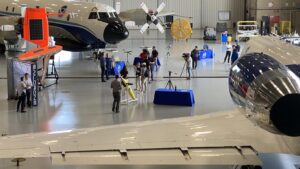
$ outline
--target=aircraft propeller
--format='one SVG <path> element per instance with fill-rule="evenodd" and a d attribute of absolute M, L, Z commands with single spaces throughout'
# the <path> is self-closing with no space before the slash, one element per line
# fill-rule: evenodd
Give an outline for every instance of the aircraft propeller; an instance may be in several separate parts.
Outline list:
<path fill-rule="evenodd" d="M 157 16 L 165 7 L 167 5 L 163 2 L 164 3 L 161 3 L 155 12 L 153 10 L 149 10 L 149 9 L 145 3 L 143 3 L 141 4 L 141 8 L 144 10 L 147 15 L 147 23 L 145 23 L 142 27 L 140 31 L 143 34 L 149 27 L 151 23 L 155 24 L 158 29 L 161 33 L 164 33 L 165 32 L 164 28 L 160 22 Z"/>

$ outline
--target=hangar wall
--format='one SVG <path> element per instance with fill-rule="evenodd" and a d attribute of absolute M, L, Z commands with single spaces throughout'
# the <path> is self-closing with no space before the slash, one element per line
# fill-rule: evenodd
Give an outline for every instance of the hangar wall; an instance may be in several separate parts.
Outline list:
<path fill-rule="evenodd" d="M 203 28 L 206 26 L 211 26 L 215 27 L 217 22 L 221 22 L 218 19 L 218 11 L 231 11 L 231 20 L 227 22 L 229 28 L 232 28 L 233 23 L 244 19 L 244 4 L 245 0 L 87 0 L 93 2 L 98 2 L 105 3 L 112 6 L 117 1 L 121 1 L 121 11 L 130 9 L 139 8 L 139 5 L 143 2 L 145 2 L 149 8 L 156 8 L 161 2 L 165 2 L 167 5 L 165 9 L 167 11 L 172 11 L 176 12 L 176 14 L 184 16 L 188 16 L 193 17 L 192 21 L 195 28 Z"/>
<path fill-rule="evenodd" d="M 292 28 L 298 30 L 296 31 L 300 31 L 300 27 L 299 18 L 300 14 L 299 7 L 300 9 L 300 4 L 299 0 L 275 0 L 271 1 L 261 0 L 246 0 L 248 1 L 248 5 L 249 17 L 254 19 L 260 22 L 263 15 L 264 16 L 280 16 L 280 19 L 283 20 L 288 21 L 292 21 Z M 271 2 L 273 4 L 268 4 Z"/>

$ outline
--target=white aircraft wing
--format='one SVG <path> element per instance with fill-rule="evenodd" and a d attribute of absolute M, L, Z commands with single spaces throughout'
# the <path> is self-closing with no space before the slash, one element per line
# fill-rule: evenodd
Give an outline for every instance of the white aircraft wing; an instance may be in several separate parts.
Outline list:
<path fill-rule="evenodd" d="M 129 10 L 120 12 L 119 16 L 122 21 L 125 22 L 130 21 L 134 21 L 136 25 L 140 26 L 145 24 L 147 15 L 144 11 L 143 9 L 133 9 Z"/>
<path fill-rule="evenodd" d="M 277 153 L 300 154 L 299 138 L 289 138 L 271 134 L 255 126 L 238 111 L 233 111 L 200 116 L 163 120 L 151 122 L 144 122 L 113 126 L 48 133 L 32 134 L 4 137 L 0 138 L 0 159 L 6 159 L 10 160 L 23 159 L 29 160 L 33 158 L 38 158 L 49 159 L 53 165 L 247 165 L 259 165 L 260 161 L 257 156 L 257 152 L 266 153 L 272 152 Z"/>
<path fill-rule="evenodd" d="M 175 12 L 161 12 L 156 16 L 159 17 L 163 17 L 172 15 L 173 17 L 175 14 Z"/>

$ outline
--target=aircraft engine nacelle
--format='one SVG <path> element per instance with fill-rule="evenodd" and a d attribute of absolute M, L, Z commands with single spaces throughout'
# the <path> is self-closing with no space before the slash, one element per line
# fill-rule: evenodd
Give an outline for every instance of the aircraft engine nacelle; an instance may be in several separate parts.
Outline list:
<path fill-rule="evenodd" d="M 230 71 L 229 84 L 230 93 L 234 102 L 242 108 L 246 109 L 247 117 L 251 120 L 255 122 L 264 129 L 274 133 L 278 133 L 290 136 L 300 136 L 300 82 L 299 77 L 295 75 L 292 71 L 282 64 L 268 55 L 261 53 L 250 53 L 245 55 L 235 62 Z"/>

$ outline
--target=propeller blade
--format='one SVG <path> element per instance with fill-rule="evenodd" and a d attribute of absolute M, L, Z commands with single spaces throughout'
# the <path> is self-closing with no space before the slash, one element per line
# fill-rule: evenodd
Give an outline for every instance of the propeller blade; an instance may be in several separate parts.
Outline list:
<path fill-rule="evenodd" d="M 156 12 L 159 13 L 165 8 L 166 5 L 163 1 L 157 9 Z"/>
<path fill-rule="evenodd" d="M 147 30 L 150 25 L 147 23 L 145 23 L 142 27 L 140 31 L 142 34 Z"/>
<path fill-rule="evenodd" d="M 145 12 L 147 15 L 149 12 L 149 10 L 145 3 L 144 2 L 140 5 L 141 7 Z"/>
<path fill-rule="evenodd" d="M 161 24 L 162 23 L 157 23 L 156 26 L 161 33 L 164 33 L 165 31 L 165 30 Z"/>

